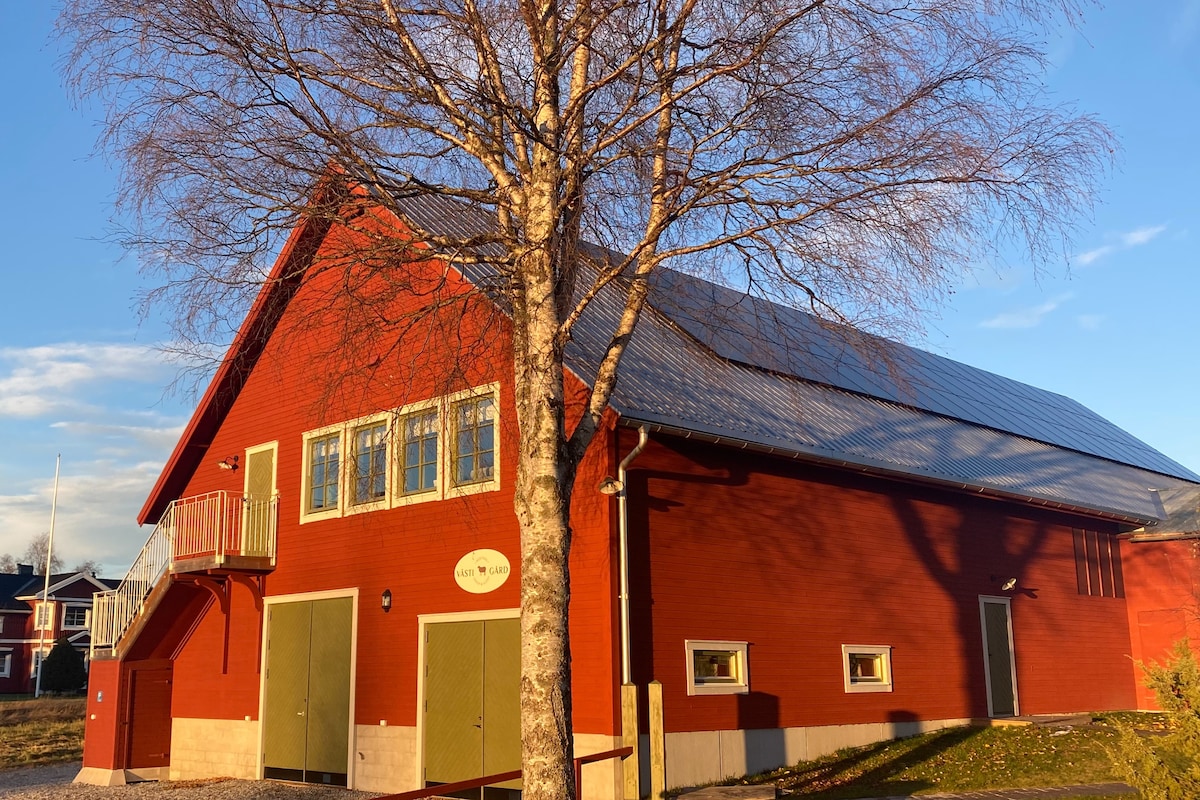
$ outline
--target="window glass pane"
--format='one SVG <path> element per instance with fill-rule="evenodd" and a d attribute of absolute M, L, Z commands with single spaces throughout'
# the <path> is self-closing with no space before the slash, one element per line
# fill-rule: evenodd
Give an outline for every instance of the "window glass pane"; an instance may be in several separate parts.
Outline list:
<path fill-rule="evenodd" d="M 405 417 L 402 424 L 403 443 L 401 449 L 403 483 L 402 492 L 406 494 L 430 491 L 436 489 L 437 433 L 437 413 L 433 411 L 415 413 Z"/>
<path fill-rule="evenodd" d="M 464 401 L 455 406 L 454 420 L 456 428 L 454 477 L 456 485 L 490 480 L 494 474 L 494 426 L 495 406 L 491 396 Z"/>
<path fill-rule="evenodd" d="M 737 654 L 732 651 L 694 650 L 693 655 L 694 675 L 697 683 L 736 682 L 738 678 L 737 671 Z"/>
<path fill-rule="evenodd" d="M 386 486 L 386 423 L 380 423 L 357 429 L 354 437 L 355 478 L 353 502 L 357 504 L 376 500 L 385 496 Z"/>
<path fill-rule="evenodd" d="M 339 448 L 340 440 L 337 434 L 314 440 L 310 443 L 309 466 L 309 511 L 336 508 L 338 503 Z"/>

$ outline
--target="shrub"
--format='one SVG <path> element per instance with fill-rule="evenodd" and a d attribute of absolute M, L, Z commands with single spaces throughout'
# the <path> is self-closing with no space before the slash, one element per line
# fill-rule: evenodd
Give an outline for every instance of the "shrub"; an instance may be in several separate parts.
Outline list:
<path fill-rule="evenodd" d="M 41 689 L 46 692 L 73 692 L 83 688 L 87 681 L 87 674 L 82 654 L 76 651 L 65 637 L 59 639 L 51 651 L 45 658 L 42 664 Z"/>
<path fill-rule="evenodd" d="M 1137 788 L 1143 800 L 1194 800 L 1200 796 L 1200 668 L 1187 640 L 1182 640 L 1175 645 L 1171 659 L 1160 665 L 1138 664 L 1146 676 L 1146 685 L 1152 689 L 1160 706 L 1168 717 L 1168 732 L 1161 737 L 1143 735 L 1127 723 L 1117 723 L 1118 735 L 1113 753 L 1119 769 L 1124 771 L 1127 782 Z"/>

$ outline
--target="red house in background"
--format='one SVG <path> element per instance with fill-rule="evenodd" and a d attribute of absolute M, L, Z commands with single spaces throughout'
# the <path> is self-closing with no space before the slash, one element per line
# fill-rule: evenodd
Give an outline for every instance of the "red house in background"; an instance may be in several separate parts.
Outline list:
<path fill-rule="evenodd" d="M 45 575 L 35 575 L 33 566 L 20 564 L 16 573 L 0 574 L 0 694 L 31 693 L 35 688 L 38 653 L 48 654 L 60 636 L 65 636 L 75 649 L 88 658 L 91 649 L 90 630 L 94 592 L 112 589 L 118 582 L 98 578 L 88 573 L 65 573 L 50 575 L 49 602 L 43 602 Z"/>
<path fill-rule="evenodd" d="M 662 683 L 668 786 L 689 785 L 811 758 L 838 748 L 990 717 L 1130 708 L 1140 705 L 1129 655 L 1132 580 L 1118 536 L 1164 518 L 1155 491 L 1193 488 L 1200 477 L 1067 398 L 900 345 L 873 340 L 858 348 L 808 316 L 676 272 L 663 272 L 625 359 L 608 424 L 582 465 L 573 502 L 572 625 L 575 753 L 606 751 L 622 741 L 621 684 Z M 277 778 L 395 791 L 498 773 L 520 765 L 517 738 L 519 538 L 512 502 L 516 441 L 509 338 L 503 318 L 481 289 L 489 276 L 444 270 L 460 309 L 451 321 L 457 344 L 429 347 L 424 331 L 340 349 L 348 363 L 329 363 L 335 325 L 322 323 L 347 271 L 309 269 L 316 258 L 337 255 L 342 230 L 310 223 L 296 230 L 140 514 L 155 531 L 119 589 L 97 596 L 83 782 L 114 782 L 155 776 Z M 569 345 L 568 395 L 577 399 L 619 304 L 602 294 Z M 487 224 L 469 208 L 429 199 L 409 201 L 407 216 L 425 230 Z M 621 766 L 610 761 L 584 767 L 586 797 L 620 797 Z M 376 381 L 355 378 L 351 360 L 372 364 Z M 519 791 L 519 781 L 487 790 L 488 798 Z M 324 374 L 349 375 L 331 391 Z"/>

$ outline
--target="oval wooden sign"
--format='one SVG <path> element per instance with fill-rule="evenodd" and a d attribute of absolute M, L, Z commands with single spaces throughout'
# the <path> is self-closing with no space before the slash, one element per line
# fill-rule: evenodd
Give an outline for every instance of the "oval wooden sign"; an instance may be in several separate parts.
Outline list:
<path fill-rule="evenodd" d="M 472 550 L 464 555 L 455 566 L 454 575 L 456 583 L 465 591 L 478 594 L 487 593 L 496 590 L 505 583 L 511 571 L 510 564 L 506 556 L 498 551 L 490 549 Z"/>

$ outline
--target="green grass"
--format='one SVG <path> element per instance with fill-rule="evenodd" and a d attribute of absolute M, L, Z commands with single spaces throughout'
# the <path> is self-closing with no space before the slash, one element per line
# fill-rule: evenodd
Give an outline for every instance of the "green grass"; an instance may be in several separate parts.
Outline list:
<path fill-rule="evenodd" d="M 26 699 L 0 703 L 0 769 L 71 761 L 81 759 L 86 702 L 85 698 L 44 698 L 36 700 Z"/>
<path fill-rule="evenodd" d="M 1057 729 L 1031 726 L 954 728 L 912 738 L 840 751 L 824 758 L 746 779 L 745 783 L 777 783 L 785 796 L 834 799 L 1010 788 L 1032 788 L 1122 781 L 1105 745 L 1115 739 L 1115 731 L 1101 719 L 1091 725 Z M 1152 729 L 1162 724 L 1159 715 L 1130 715 L 1140 726 Z M 1084 794 L 1074 800 L 1086 800 Z"/>

